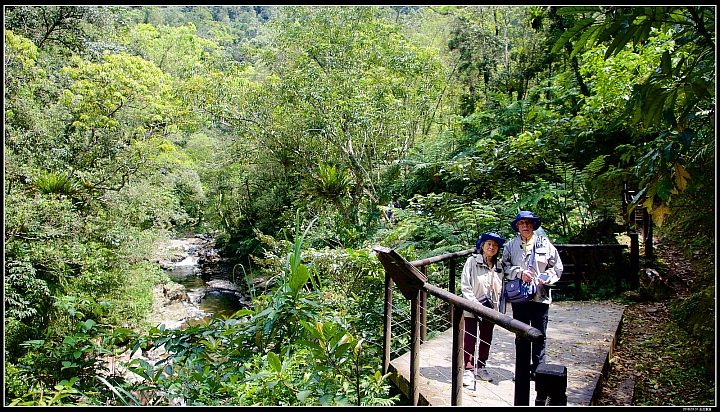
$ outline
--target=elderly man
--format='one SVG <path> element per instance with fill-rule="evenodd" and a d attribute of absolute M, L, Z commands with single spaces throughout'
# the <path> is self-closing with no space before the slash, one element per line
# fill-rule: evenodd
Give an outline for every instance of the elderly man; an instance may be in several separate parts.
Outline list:
<path fill-rule="evenodd" d="M 560 280 L 563 269 L 563 265 L 556 249 L 551 243 L 548 238 L 534 233 L 540 226 L 540 218 L 529 211 L 520 211 L 510 225 L 519 234 L 505 244 L 501 262 L 506 278 L 510 281 L 521 277 L 524 282 L 537 282 L 537 292 L 532 301 L 521 303 L 512 303 L 513 318 L 538 329 L 546 336 L 549 307 L 552 300 L 549 286 Z M 545 362 L 545 340 L 541 343 L 532 343 L 531 379 L 534 379 L 534 375 L 538 365 Z"/>

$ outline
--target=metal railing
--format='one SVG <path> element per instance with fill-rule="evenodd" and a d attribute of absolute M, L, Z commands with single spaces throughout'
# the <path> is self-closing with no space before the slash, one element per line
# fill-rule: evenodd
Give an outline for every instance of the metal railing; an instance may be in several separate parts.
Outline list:
<path fill-rule="evenodd" d="M 469 301 L 456 294 L 457 259 L 474 253 L 475 248 L 409 262 L 392 249 L 377 246 L 373 248 L 385 269 L 384 335 L 383 340 L 383 373 L 390 371 L 391 349 L 393 326 L 399 323 L 393 323 L 393 286 L 397 285 L 405 299 L 410 302 L 409 348 L 410 354 L 409 398 L 413 405 L 418 405 L 420 395 L 418 389 L 420 345 L 427 341 L 428 313 L 428 295 L 439 299 L 447 304 L 447 324 L 452 324 L 452 382 L 451 405 L 461 405 L 463 361 L 464 311 L 472 313 L 515 334 L 516 347 L 515 382 L 514 405 L 529 405 L 530 387 L 531 342 L 537 342 L 545 339 L 541 331 L 504 314 L 485 307 L 476 302 Z M 577 292 L 580 288 L 583 264 L 582 251 L 603 249 L 615 252 L 614 264 L 617 290 L 619 292 L 621 272 L 627 273 L 621 263 L 621 251 L 629 246 L 620 244 L 592 245 L 567 244 L 556 246 L 558 250 L 575 251 L 580 252 L 580 258 L 574 262 L 581 263 L 571 271 Z M 450 267 L 447 272 L 448 283 L 444 289 L 428 282 L 428 267 L 437 263 L 446 264 Z M 638 255 L 638 236 L 631 236 L 629 274 L 634 275 L 630 278 L 633 289 L 637 287 Z"/>

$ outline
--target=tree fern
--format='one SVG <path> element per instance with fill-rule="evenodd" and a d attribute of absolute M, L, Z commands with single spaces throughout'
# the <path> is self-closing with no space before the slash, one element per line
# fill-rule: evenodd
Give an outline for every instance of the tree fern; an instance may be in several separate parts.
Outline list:
<path fill-rule="evenodd" d="M 490 201 L 478 201 L 474 200 L 469 203 L 451 206 L 449 210 L 453 217 L 454 224 L 459 233 L 459 237 L 468 245 L 474 246 L 475 242 L 479 237 L 481 233 L 488 231 L 498 231 L 502 221 L 503 216 L 496 211 L 496 205 Z"/>
<path fill-rule="evenodd" d="M 560 162 L 546 163 L 556 179 L 552 182 L 535 175 L 534 182 L 521 184 L 520 193 L 525 193 L 514 206 L 519 210 L 525 209 L 535 210 L 538 215 L 543 216 L 544 226 L 549 227 L 561 235 L 566 236 L 593 222 L 598 217 L 596 201 L 597 193 L 596 178 L 600 176 L 605 167 L 605 161 L 606 155 L 600 155 L 581 170 L 568 163 Z"/>

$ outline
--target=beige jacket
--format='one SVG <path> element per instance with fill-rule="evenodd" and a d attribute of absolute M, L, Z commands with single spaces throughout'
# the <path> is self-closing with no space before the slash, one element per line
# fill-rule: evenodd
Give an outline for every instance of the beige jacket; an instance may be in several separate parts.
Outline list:
<path fill-rule="evenodd" d="M 549 277 L 549 284 L 551 285 L 557 282 L 561 277 L 563 270 L 563 264 L 557 250 L 548 238 L 539 236 L 536 233 L 531 240 L 535 246 L 535 256 L 533 268 L 537 273 L 546 273 Z M 522 271 L 528 269 L 531 253 L 526 253 L 522 245 L 522 240 L 519 235 L 505 243 L 502 258 L 502 266 L 508 280 L 512 280 L 521 277 Z M 533 301 L 549 304 L 552 302 L 551 289 L 547 286 L 538 284 L 538 290 Z"/>
<path fill-rule="evenodd" d="M 500 272 L 493 272 L 484 260 L 483 256 L 479 253 L 475 253 L 467 259 L 462 271 L 461 280 L 461 289 L 463 298 L 476 302 L 480 298 L 486 294 L 492 298 L 495 303 L 495 310 L 499 310 L 499 302 L 502 285 L 502 278 L 503 274 Z M 464 310 L 464 317 L 472 317 L 475 315 Z"/>

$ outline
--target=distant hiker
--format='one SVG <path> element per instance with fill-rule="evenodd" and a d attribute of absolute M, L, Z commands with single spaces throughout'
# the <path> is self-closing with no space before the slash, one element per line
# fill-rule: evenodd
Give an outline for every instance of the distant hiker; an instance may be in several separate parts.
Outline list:
<path fill-rule="evenodd" d="M 398 219 L 397 213 L 395 213 L 393 209 L 396 208 L 401 208 L 401 206 L 399 202 L 395 199 L 388 204 L 388 209 L 386 212 L 387 218 L 390 223 L 396 223 Z"/>

